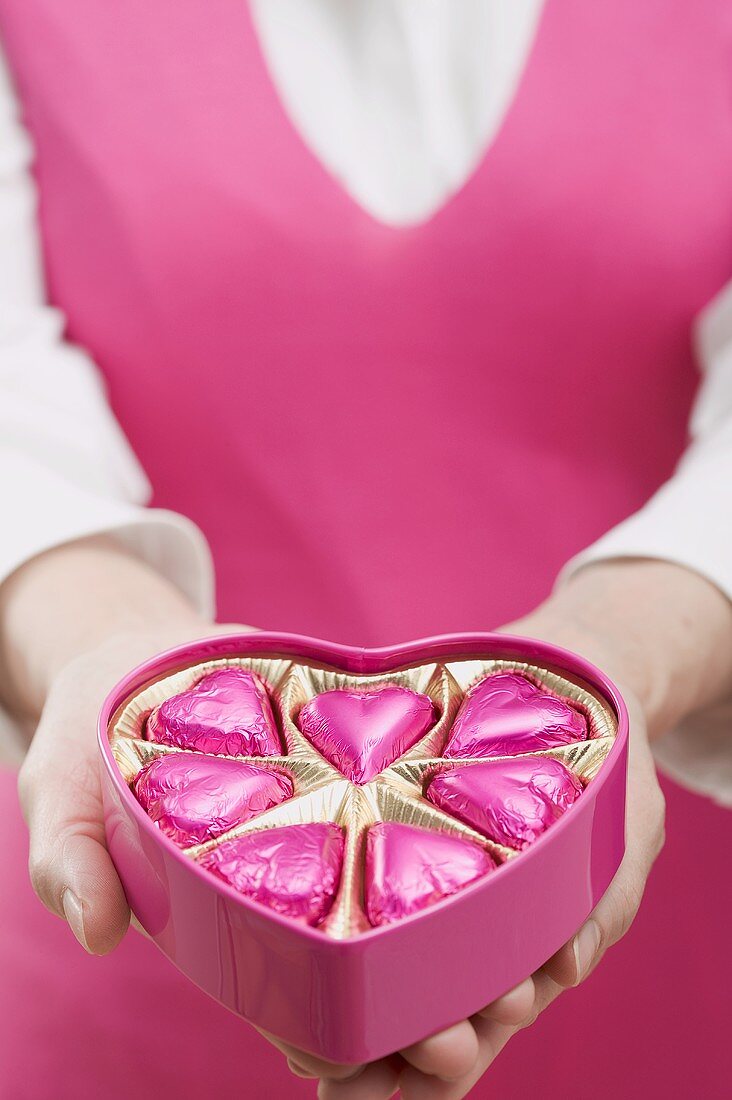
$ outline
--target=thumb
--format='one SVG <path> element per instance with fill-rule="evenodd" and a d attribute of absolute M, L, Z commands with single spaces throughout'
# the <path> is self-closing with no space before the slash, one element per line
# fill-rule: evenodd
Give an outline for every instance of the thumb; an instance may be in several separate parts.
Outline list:
<path fill-rule="evenodd" d="M 634 919 L 640 905 L 650 870 L 663 844 L 663 797 L 656 781 L 649 750 L 645 747 L 643 753 L 634 753 L 632 758 L 628 808 L 628 842 L 624 858 L 608 889 L 574 939 L 559 950 L 542 968 L 554 981 L 565 988 L 579 983 L 590 974 L 606 950 L 624 936 Z"/>
<path fill-rule="evenodd" d="M 33 888 L 47 909 L 66 920 L 81 945 L 92 954 L 106 954 L 123 938 L 129 923 L 129 908 L 119 879 L 106 847 L 99 767 L 94 732 L 96 701 L 92 692 L 87 706 L 81 697 L 86 689 L 82 679 L 65 676 L 53 687 L 19 777 L 19 798 L 30 833 L 29 870 Z"/>
<path fill-rule="evenodd" d="M 621 939 L 630 926 L 638 910 L 644 889 L 646 875 L 641 867 L 634 861 L 626 859 L 605 894 L 572 941 L 563 946 L 541 969 L 561 987 L 566 988 L 577 985 L 591 973 L 608 948 Z"/>

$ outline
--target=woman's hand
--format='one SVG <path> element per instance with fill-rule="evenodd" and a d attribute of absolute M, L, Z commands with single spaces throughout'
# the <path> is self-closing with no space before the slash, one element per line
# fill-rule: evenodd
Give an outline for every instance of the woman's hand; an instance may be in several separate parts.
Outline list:
<path fill-rule="evenodd" d="M 111 687 L 131 668 L 162 649 L 225 629 L 202 620 L 176 589 L 141 562 L 102 539 L 89 539 L 53 550 L 29 562 L 0 590 L 0 682 L 3 700 L 30 729 L 38 723 L 19 775 L 20 798 L 30 833 L 30 874 L 35 891 L 49 910 L 66 919 L 79 942 L 91 953 L 104 954 L 116 946 L 126 932 L 131 914 L 120 882 L 106 848 L 96 733 L 97 712 Z"/>
<path fill-rule="evenodd" d="M 403 1100 L 457 1100 L 467 1095 L 513 1035 L 529 1025 L 564 990 L 579 984 L 589 976 L 608 948 L 624 935 L 636 914 L 650 869 L 663 844 L 664 803 L 656 777 L 640 705 L 626 690 L 625 695 L 631 709 L 631 735 L 627 819 L 627 845 L 624 860 L 607 893 L 578 934 L 536 973 L 473 1017 L 402 1052 L 402 1065 L 380 1063 L 366 1068 L 362 1075 L 347 1083 L 322 1080 L 319 1093 L 322 1100 L 386 1100 L 398 1087 Z"/>
<path fill-rule="evenodd" d="M 106 847 L 96 727 L 98 712 L 111 687 L 130 669 L 162 649 L 215 631 L 208 623 L 197 628 L 131 632 L 113 636 L 87 652 L 70 660 L 53 678 L 35 735 L 19 774 L 20 801 L 30 834 L 29 871 L 34 890 L 49 911 L 65 918 L 80 944 L 92 954 L 105 954 L 117 946 L 128 928 L 130 912 L 122 887 Z"/>
<path fill-rule="evenodd" d="M 580 653 L 608 673 L 621 690 L 631 712 L 625 859 L 604 897 L 576 936 L 530 977 L 476 1015 L 391 1057 L 365 1067 L 338 1067 L 336 1078 L 327 1065 L 282 1046 L 295 1073 L 320 1077 L 319 1100 L 387 1100 L 398 1088 L 403 1100 L 459 1100 L 467 1095 L 511 1037 L 530 1024 L 561 992 L 587 979 L 607 950 L 625 934 L 637 912 L 651 867 L 664 842 L 664 805 L 650 749 L 650 740 L 702 705 L 714 702 L 732 690 L 732 609 L 726 599 L 701 577 L 673 565 L 648 560 L 589 566 L 533 614 L 504 628 L 506 632 L 541 638 Z"/>
<path fill-rule="evenodd" d="M 467 1095 L 512 1036 L 529 1025 L 562 991 L 580 983 L 591 973 L 608 948 L 622 937 L 631 924 L 640 903 L 647 877 L 663 842 L 664 802 L 656 777 L 641 706 L 626 687 L 623 694 L 630 707 L 632 736 L 630 750 L 627 819 L 627 845 L 623 863 L 605 896 L 577 935 L 537 972 L 475 1016 L 402 1052 L 400 1059 L 371 1064 L 350 1082 L 327 1080 L 327 1069 L 319 1068 L 324 1077 L 319 1088 L 320 1100 L 387 1100 L 398 1087 L 403 1100 L 456 1100 Z M 513 623 L 512 633 L 541 634 L 539 621 Z M 296 1052 L 288 1051 L 292 1068 L 298 1064 Z M 314 1068 L 309 1060 L 299 1060 L 300 1067 Z"/>

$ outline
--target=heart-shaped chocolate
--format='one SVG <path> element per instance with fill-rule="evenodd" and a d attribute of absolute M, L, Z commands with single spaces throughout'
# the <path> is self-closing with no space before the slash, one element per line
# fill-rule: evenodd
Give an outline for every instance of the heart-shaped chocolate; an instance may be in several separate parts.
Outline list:
<path fill-rule="evenodd" d="M 495 841 L 512 848 L 523 849 L 529 845 L 569 808 L 582 792 L 582 783 L 563 763 L 552 758 L 538 757 L 524 757 L 513 760 L 496 760 L 442 770 L 435 775 L 426 791 L 427 798 L 444 811 L 464 822 Z"/>
<path fill-rule="evenodd" d="M 496 863 L 487 852 L 476 844 L 457 837 L 396 822 L 380 822 L 372 827 L 367 834 L 365 871 L 365 899 L 367 915 L 371 924 L 377 926 L 394 922 L 456 892 L 495 867 Z"/>
<path fill-rule="evenodd" d="M 238 838 L 224 841 L 201 857 L 200 862 L 209 870 L 227 882 L 240 892 L 288 917 L 312 925 L 320 924 L 331 908 L 340 879 L 344 847 L 343 829 L 330 821 L 285 826 L 248 834 Z"/>
<path fill-rule="evenodd" d="M 141 804 L 153 821 L 180 846 L 189 847 L 214 838 L 289 798 L 294 790 L 291 780 L 279 772 L 266 770 L 245 762 L 184 752 L 160 756 L 144 767 L 135 780 L 134 791 Z"/>
<path fill-rule="evenodd" d="M 147 719 L 146 734 L 148 739 L 157 743 L 218 755 L 270 756 L 281 753 L 281 746 L 267 691 L 260 677 L 254 673 L 237 668 L 223 668 L 206 675 L 192 688 L 169 698 L 154 709 Z"/>
<path fill-rule="evenodd" d="M 298 719 L 299 727 L 314 747 L 347 778 L 358 785 L 367 783 L 415 744 L 435 721 L 435 709 L 429 696 L 394 684 L 364 689 L 335 689 L 316 696 L 301 709 Z"/>
<path fill-rule="evenodd" d="M 588 739 L 588 725 L 585 716 L 568 702 L 540 689 L 524 676 L 514 673 L 497 673 L 481 680 L 469 690 L 460 708 L 444 753 L 446 758 L 486 757 L 520 754 Z"/>

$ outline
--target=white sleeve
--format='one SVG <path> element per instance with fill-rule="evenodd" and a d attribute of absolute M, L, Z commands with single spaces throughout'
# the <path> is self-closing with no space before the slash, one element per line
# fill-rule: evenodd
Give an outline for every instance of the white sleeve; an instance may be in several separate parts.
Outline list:
<path fill-rule="evenodd" d="M 194 523 L 175 513 L 144 508 L 151 494 L 148 482 L 107 403 L 101 376 L 85 352 L 63 339 L 64 316 L 47 305 L 36 223 L 36 193 L 30 170 L 32 151 L 29 137 L 19 121 L 15 98 L 4 61 L 0 53 L 0 523 L 0 582 L 31 557 L 56 545 L 93 534 L 108 533 L 161 572 L 185 592 L 203 614 L 213 615 L 213 570 L 206 540 Z"/>
<path fill-rule="evenodd" d="M 702 377 L 690 420 L 690 443 L 673 475 L 640 510 L 571 560 L 561 572 L 560 583 L 586 563 L 612 558 L 643 557 L 672 561 L 702 574 L 732 600 L 732 282 L 701 312 L 695 327 L 696 346 Z M 662 769 L 682 784 L 732 806 L 732 703 L 697 713 L 655 745 L 655 756 Z"/>

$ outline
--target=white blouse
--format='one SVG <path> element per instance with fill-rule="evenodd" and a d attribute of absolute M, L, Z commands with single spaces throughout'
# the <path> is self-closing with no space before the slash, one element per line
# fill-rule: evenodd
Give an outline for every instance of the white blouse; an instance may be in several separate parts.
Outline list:
<path fill-rule="evenodd" d="M 262 48 L 283 104 L 306 143 L 353 198 L 377 220 L 403 227 L 429 219 L 469 178 L 499 129 L 519 82 L 536 30 L 543 0 L 330 0 L 249 0 Z M 11 82 L 0 57 L 0 507 L 3 535 L 0 545 L 0 582 L 31 556 L 63 542 L 100 532 L 114 535 L 177 584 L 205 614 L 213 615 L 213 566 L 205 538 L 190 520 L 174 513 L 145 507 L 152 490 L 107 404 L 103 380 L 87 353 L 64 339 L 64 316 L 47 304 L 36 222 L 31 143 L 19 119 Z M 691 442 L 674 475 L 643 508 L 567 564 L 565 575 L 586 561 L 609 557 L 648 556 L 677 562 L 701 573 L 732 598 L 732 283 L 699 317 L 696 332 L 701 381 L 690 424 Z M 702 715 L 662 740 L 656 755 L 665 768 L 683 782 L 732 805 L 732 706 Z"/>

